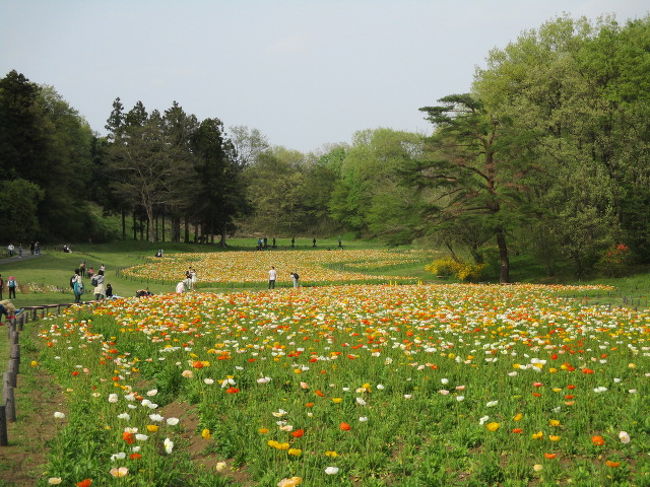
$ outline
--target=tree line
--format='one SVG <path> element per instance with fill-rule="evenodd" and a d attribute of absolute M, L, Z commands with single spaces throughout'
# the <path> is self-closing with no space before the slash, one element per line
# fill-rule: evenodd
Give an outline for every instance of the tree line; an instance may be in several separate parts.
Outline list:
<path fill-rule="evenodd" d="M 333 144 L 307 154 L 270 144 L 260 131 L 243 126 L 226 129 L 218 117 L 199 120 L 174 102 L 168 110 L 148 112 L 141 101 L 127 111 L 116 98 L 106 124 L 107 136 L 94 135 L 83 118 L 51 88 L 37 86 L 13 70 L 0 83 L 0 177 L 2 181 L 0 223 L 10 239 L 105 239 L 114 237 L 226 243 L 226 237 L 236 231 L 280 236 L 313 235 L 350 231 L 400 245 L 420 238 L 447 250 L 454 259 L 492 263 L 501 281 L 509 282 L 512 253 L 528 255 L 551 276 L 569 264 L 580 278 L 602 264 L 623 259 L 650 262 L 650 17 L 619 24 L 610 16 L 593 21 L 563 16 L 524 33 L 504 48 L 489 51 L 485 68 L 477 69 L 470 93 L 449 94 L 419 109 L 432 126 L 430 135 L 381 128 L 356 132 L 350 143 Z M 121 215 L 121 233 L 112 236 L 99 217 L 98 210 Z"/>

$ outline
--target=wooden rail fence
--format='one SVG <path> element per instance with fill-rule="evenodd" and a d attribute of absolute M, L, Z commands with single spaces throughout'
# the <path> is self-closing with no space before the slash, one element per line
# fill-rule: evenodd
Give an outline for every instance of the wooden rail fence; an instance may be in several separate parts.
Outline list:
<path fill-rule="evenodd" d="M 54 313 L 59 314 L 62 310 L 73 305 L 69 303 L 67 304 L 57 304 L 25 307 L 23 312 L 19 316 L 7 321 L 7 330 L 10 353 L 6 370 L 3 374 L 3 380 L 2 401 L 0 404 L 0 446 L 8 446 L 8 422 L 16 422 L 16 405 L 14 392 L 18 384 L 18 376 L 20 369 L 20 345 L 19 341 L 20 333 L 24 328 L 25 323 L 38 320 L 48 315 L 51 311 Z"/>

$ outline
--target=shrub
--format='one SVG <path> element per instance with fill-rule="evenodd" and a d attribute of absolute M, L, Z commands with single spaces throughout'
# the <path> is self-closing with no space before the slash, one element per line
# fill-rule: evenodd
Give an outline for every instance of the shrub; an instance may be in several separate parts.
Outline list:
<path fill-rule="evenodd" d="M 632 261 L 632 255 L 628 246 L 622 243 L 619 243 L 605 251 L 597 263 L 597 269 L 604 274 L 610 277 L 619 277 L 624 275 L 629 272 Z"/>
<path fill-rule="evenodd" d="M 450 258 L 436 259 L 424 269 L 430 272 L 437 276 L 446 277 L 454 275 L 459 281 L 477 281 L 481 279 L 487 267 L 487 264 L 473 264 L 456 261 Z"/>

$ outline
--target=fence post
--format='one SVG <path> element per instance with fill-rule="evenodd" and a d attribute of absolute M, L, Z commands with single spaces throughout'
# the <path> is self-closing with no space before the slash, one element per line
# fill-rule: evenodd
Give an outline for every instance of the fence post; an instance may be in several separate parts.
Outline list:
<path fill-rule="evenodd" d="M 8 444 L 7 432 L 6 409 L 3 403 L 0 407 L 0 446 L 7 446 Z"/>
<path fill-rule="evenodd" d="M 16 362 L 16 373 L 19 373 L 20 361 L 20 344 L 16 343 L 17 344 L 12 344 L 10 354 L 10 359 Z"/>
<path fill-rule="evenodd" d="M 17 378 L 15 362 L 13 360 L 9 360 L 8 372 L 6 374 L 8 375 L 9 385 L 12 387 L 17 387 Z"/>
<path fill-rule="evenodd" d="M 6 417 L 6 421 L 11 422 L 16 422 L 16 410 L 15 403 L 14 388 L 9 386 L 5 386 L 3 395 L 6 409 L 5 410 Z"/>

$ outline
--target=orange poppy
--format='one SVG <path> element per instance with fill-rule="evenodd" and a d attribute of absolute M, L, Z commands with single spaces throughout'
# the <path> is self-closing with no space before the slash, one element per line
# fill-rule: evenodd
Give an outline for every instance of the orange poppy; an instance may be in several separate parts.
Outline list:
<path fill-rule="evenodd" d="M 341 422 L 339 428 L 343 431 L 347 431 L 351 430 L 351 426 L 347 423 L 345 422 Z"/>
<path fill-rule="evenodd" d="M 547 459 L 552 460 L 550 459 L 555 459 L 557 455 L 557 453 L 544 453 L 544 457 Z"/>
<path fill-rule="evenodd" d="M 89 487 L 92 485 L 93 481 L 90 479 L 85 479 L 81 481 L 76 483 L 75 485 L 78 487 Z"/>
<path fill-rule="evenodd" d="M 621 464 L 621 462 L 618 462 L 607 460 L 605 463 L 608 467 L 613 468 L 619 467 Z"/>
<path fill-rule="evenodd" d="M 603 437 L 599 435 L 595 435 L 591 437 L 591 439 L 592 443 L 597 446 L 603 446 L 605 443 L 605 441 Z"/>

